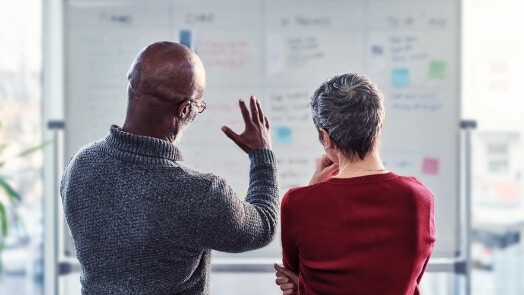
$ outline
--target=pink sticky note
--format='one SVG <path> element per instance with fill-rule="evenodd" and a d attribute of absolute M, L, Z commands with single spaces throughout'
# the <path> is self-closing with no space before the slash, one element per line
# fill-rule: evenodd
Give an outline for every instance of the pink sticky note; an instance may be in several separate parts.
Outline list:
<path fill-rule="evenodd" d="M 424 174 L 428 174 L 437 175 L 439 172 L 439 159 L 437 158 L 424 158 L 423 160 L 422 167 L 422 171 Z"/>

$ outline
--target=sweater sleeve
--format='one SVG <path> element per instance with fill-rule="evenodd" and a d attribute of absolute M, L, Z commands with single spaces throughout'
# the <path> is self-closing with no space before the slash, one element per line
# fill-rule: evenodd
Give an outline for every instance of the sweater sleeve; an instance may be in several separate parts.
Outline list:
<path fill-rule="evenodd" d="M 290 195 L 289 195 L 292 189 L 284 195 L 282 200 L 281 209 L 281 236 L 282 248 L 283 262 L 284 266 L 293 272 L 297 274 L 299 273 L 299 262 L 298 253 L 295 242 L 295 238 L 293 235 L 293 230 L 292 211 L 290 203 Z"/>
<path fill-rule="evenodd" d="M 251 161 L 249 187 L 245 201 L 240 200 L 226 181 L 219 177 L 213 177 L 207 195 L 200 209 L 201 213 L 199 221 L 200 243 L 203 247 L 225 252 L 242 252 L 257 249 L 267 245 L 274 239 L 278 218 L 279 192 L 278 188 L 276 160 L 271 150 L 261 149 L 252 151 L 249 155 Z"/>

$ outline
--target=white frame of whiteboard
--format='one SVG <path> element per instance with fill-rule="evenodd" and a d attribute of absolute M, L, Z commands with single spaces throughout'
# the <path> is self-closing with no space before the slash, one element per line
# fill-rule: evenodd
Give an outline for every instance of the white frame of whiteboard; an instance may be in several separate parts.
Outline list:
<path fill-rule="evenodd" d="M 468 253 L 469 229 L 468 225 L 469 215 L 469 196 L 456 198 L 459 204 L 453 209 L 457 210 L 457 229 L 456 233 L 457 237 L 456 254 L 452 257 L 437 257 L 431 260 L 427 271 L 446 272 L 454 272 L 460 274 L 467 274 L 468 264 L 464 261 L 469 261 Z M 50 27 L 44 33 L 44 44 L 45 54 L 49 63 L 44 68 L 44 75 L 64 80 L 63 70 L 59 66 L 64 64 L 64 56 L 60 55 L 60 48 L 66 48 L 66 40 L 57 36 L 56 31 L 62 29 L 63 23 L 59 23 L 61 18 L 54 22 L 48 20 L 56 16 L 62 16 L 65 5 L 63 1 L 53 0 L 44 5 L 49 17 L 45 23 Z M 51 106 L 44 109 L 44 120 L 65 119 L 66 126 L 63 136 L 67 139 L 70 135 L 67 126 L 68 117 L 72 114 L 66 111 L 62 118 L 57 113 L 56 109 L 62 109 L 68 105 L 63 99 L 63 89 L 59 89 L 50 82 L 52 78 L 44 79 L 44 85 L 43 106 Z M 214 260 L 212 269 L 219 271 L 226 269 L 233 271 L 237 269 L 250 269 L 254 271 L 269 271 L 267 264 L 272 264 L 274 260 L 256 259 L 244 259 L 240 261 L 225 258 Z M 63 158 L 58 154 L 58 159 L 51 157 L 46 157 L 46 167 L 52 167 L 59 168 L 67 157 L 67 140 L 66 147 L 61 147 L 65 152 Z M 48 237 L 64 236 L 56 233 L 51 234 L 50 230 L 51 222 L 46 227 L 46 240 L 50 246 L 46 253 L 50 254 L 53 245 L 63 251 L 63 245 L 53 244 Z M 50 207 L 58 208 L 58 200 L 54 198 L 46 198 L 46 217 L 55 216 L 56 211 L 52 211 Z M 468 191 L 466 179 L 461 177 L 462 181 L 458 185 L 464 185 L 457 191 L 464 190 Z M 46 181 L 46 188 L 52 187 L 57 184 L 57 179 Z M 460 55 L 460 33 L 457 33 L 457 55 Z M 68 261 L 67 255 L 58 253 L 59 260 Z M 457 17 L 460 18 L 460 1 L 457 0 Z M 52 271 L 52 264 L 47 264 L 46 270 Z M 455 93 L 460 96 L 459 82 Z M 460 67 L 458 67 L 456 75 L 460 78 Z M 47 189 L 46 194 L 57 194 Z M 96 1 L 75 1 L 85 3 Z M 60 105 L 57 101 L 62 101 Z M 52 256 L 47 256 L 50 260 Z M 67 54 L 66 50 L 62 50 Z"/>

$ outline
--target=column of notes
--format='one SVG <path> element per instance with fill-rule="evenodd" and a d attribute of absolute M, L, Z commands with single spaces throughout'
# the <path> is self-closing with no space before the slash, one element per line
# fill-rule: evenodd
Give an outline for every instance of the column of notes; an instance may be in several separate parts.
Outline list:
<path fill-rule="evenodd" d="M 266 37 L 266 59 L 265 78 L 268 84 L 283 86 L 301 84 L 315 87 L 328 78 L 334 75 L 351 71 L 360 71 L 363 67 L 363 60 L 351 58 L 363 55 L 362 46 L 357 46 L 363 39 L 362 29 L 364 22 L 362 11 L 362 3 L 358 1 L 336 1 L 310 2 L 306 5 L 297 5 L 297 2 L 269 2 L 265 2 L 265 10 L 272 12 L 267 14 L 265 19 Z"/>
<path fill-rule="evenodd" d="M 259 58 L 262 54 L 263 42 L 259 37 L 263 31 L 261 16 L 258 9 L 254 9 L 253 3 L 247 3 L 243 1 L 222 1 L 218 3 L 209 0 L 203 5 L 196 5 L 191 1 L 173 1 L 173 22 L 172 26 L 173 34 L 173 39 L 187 45 L 197 53 L 203 62 L 206 69 L 208 86 L 216 87 L 234 87 L 251 86 L 256 87 L 261 81 L 262 62 Z M 250 11 L 253 13 L 240 13 L 232 15 L 232 7 L 237 11 Z"/>
<path fill-rule="evenodd" d="M 70 5 L 67 16 L 71 29 L 65 31 L 68 43 L 66 61 L 67 68 L 66 75 L 66 100 L 71 103 L 66 103 L 66 125 L 72 130 L 83 130 L 83 132 L 75 132 L 68 137 L 67 150 L 71 155 L 80 147 L 87 143 L 98 139 L 107 134 L 110 124 L 122 124 L 125 116 L 127 97 L 127 72 L 134 58 L 141 49 L 152 42 L 168 38 L 168 22 L 167 4 L 154 6 L 143 4 L 134 7 L 122 2 L 117 2 L 104 5 L 84 5 L 76 3 Z M 149 19 L 149 15 L 157 15 L 153 21 Z"/>

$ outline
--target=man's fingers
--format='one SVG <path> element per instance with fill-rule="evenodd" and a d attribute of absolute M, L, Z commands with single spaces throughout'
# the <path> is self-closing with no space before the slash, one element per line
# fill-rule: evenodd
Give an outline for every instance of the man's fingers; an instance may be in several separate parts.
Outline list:
<path fill-rule="evenodd" d="M 244 121 L 246 126 L 248 125 L 248 123 L 251 119 L 249 115 L 250 115 L 245 103 L 246 102 L 242 99 L 239 99 L 239 105 L 242 115 Z"/>
<path fill-rule="evenodd" d="M 265 115 L 264 118 L 264 124 L 267 129 L 270 129 L 270 124 L 269 120 Z"/>
<path fill-rule="evenodd" d="M 246 144 L 241 143 L 240 136 L 230 128 L 226 126 L 222 126 L 221 130 L 225 133 L 225 135 L 238 145 L 240 148 L 246 152 L 248 152 L 248 148 L 244 145 Z"/>
<path fill-rule="evenodd" d="M 235 140 L 239 135 L 237 134 L 230 128 L 226 126 L 222 126 L 221 129 L 225 134 L 225 135 L 229 137 L 230 139 Z"/>
<path fill-rule="evenodd" d="M 258 107 L 258 103 L 256 98 L 254 97 L 256 96 L 251 96 L 250 98 L 250 102 L 251 118 L 252 122 L 259 122 L 258 116 L 259 118 L 258 110 L 257 105 Z"/>
<path fill-rule="evenodd" d="M 265 116 L 263 114 L 261 105 L 260 100 L 257 99 L 256 101 L 258 120 L 258 122 L 263 123 L 265 122 Z"/>

